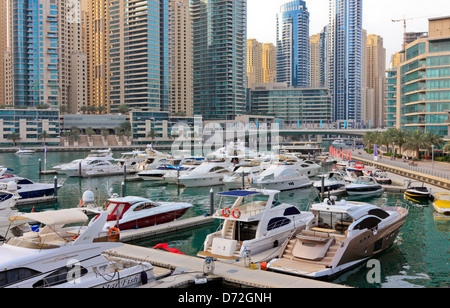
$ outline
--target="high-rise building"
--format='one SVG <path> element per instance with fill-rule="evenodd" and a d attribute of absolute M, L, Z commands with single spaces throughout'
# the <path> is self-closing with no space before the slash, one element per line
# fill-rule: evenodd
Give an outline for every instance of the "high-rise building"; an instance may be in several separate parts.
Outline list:
<path fill-rule="evenodd" d="M 263 81 L 265 83 L 272 83 L 276 81 L 276 65 L 277 61 L 276 56 L 276 47 L 271 43 L 264 43 L 263 46 L 262 63 L 263 61 L 263 76 L 264 74 Z"/>
<path fill-rule="evenodd" d="M 381 127 L 383 123 L 383 106 L 384 92 L 385 80 L 386 58 L 386 50 L 383 45 L 383 38 L 380 36 L 371 34 L 367 36 L 367 67 L 362 69 L 367 69 L 367 88 L 374 89 L 373 106 L 368 106 L 373 114 L 372 118 L 373 118 L 374 127 Z"/>
<path fill-rule="evenodd" d="M 281 6 L 280 11 L 277 15 L 277 82 L 286 82 L 291 86 L 309 87 L 309 79 L 309 13 L 305 1 L 295 0 Z"/>
<path fill-rule="evenodd" d="M 8 49 L 8 23 L 9 21 L 8 16 L 9 4 L 7 0 L 0 1 L 0 105 L 8 105 L 11 103 L 6 100 L 6 90 L 8 86 L 7 73 L 7 67 L 6 63 L 8 55 L 9 50 Z"/>
<path fill-rule="evenodd" d="M 333 117 L 335 121 L 348 120 L 356 121 L 357 124 L 361 119 L 362 80 L 362 0 L 329 0 L 328 47 L 328 85 L 333 97 Z"/>
<path fill-rule="evenodd" d="M 396 71 L 397 87 L 397 95 L 396 124 L 398 128 L 428 132 L 433 132 L 446 140 L 450 140 L 448 120 L 450 104 L 450 16 L 429 19 L 429 38 L 419 38 L 406 46 L 404 62 L 399 64 Z"/>
<path fill-rule="evenodd" d="M 233 120 L 235 116 L 244 113 L 246 106 L 246 78 L 247 4 L 245 0 L 191 0 L 191 9 L 193 20 L 193 37 L 194 59 L 193 63 L 194 71 L 194 114 L 201 115 L 207 120 Z"/>
<path fill-rule="evenodd" d="M 109 52 L 110 48 L 109 33 L 109 0 L 83 0 L 83 49 L 87 57 L 86 61 L 87 71 L 86 69 L 87 97 L 88 104 L 97 108 L 101 107 L 107 114 L 110 110 L 109 94 L 110 90 L 109 80 L 110 76 L 109 69 Z"/>
<path fill-rule="evenodd" d="M 247 42 L 247 84 L 248 88 L 251 88 L 253 84 L 258 83 L 263 83 L 264 79 L 263 60 L 262 61 L 263 53 L 263 44 L 259 42 L 255 39 L 248 39 Z"/>
<path fill-rule="evenodd" d="M 109 60 L 110 108 L 111 112 L 117 112 L 120 105 L 126 105 L 131 108 L 139 108 L 143 110 L 169 110 L 169 15 L 169 9 L 168 0 L 157 1 L 153 0 L 142 1 L 126 0 L 108 1 L 109 13 Z"/>
<path fill-rule="evenodd" d="M 310 37 L 310 67 L 309 71 L 310 75 L 310 87 L 317 87 L 321 86 L 321 38 L 320 40 L 321 34 L 315 34 Z"/>
<path fill-rule="evenodd" d="M 192 24 L 192 20 L 189 8 L 189 0 L 169 0 L 170 22 L 170 38 L 171 43 L 170 48 L 170 111 L 172 115 L 178 115 L 193 116 L 193 71 Z"/>
<path fill-rule="evenodd" d="M 46 104 L 52 106 L 63 106 L 68 110 L 72 104 L 83 103 L 86 98 L 83 80 L 84 69 L 83 64 L 84 58 L 81 54 L 81 10 L 79 1 L 52 1 L 36 0 L 32 1 L 20 0 L 11 0 L 11 41 L 13 76 L 13 97 L 15 106 L 34 106 Z"/>

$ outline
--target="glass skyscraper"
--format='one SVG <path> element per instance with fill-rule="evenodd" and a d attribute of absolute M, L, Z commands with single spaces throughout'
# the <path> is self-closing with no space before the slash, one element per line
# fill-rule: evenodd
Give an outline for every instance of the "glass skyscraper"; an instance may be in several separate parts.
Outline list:
<path fill-rule="evenodd" d="M 169 107 L 169 25 L 168 0 L 150 0 L 144 1 L 119 0 L 110 2 L 109 9 L 110 23 L 109 27 L 110 53 L 110 100 L 112 112 L 117 112 L 118 106 L 123 104 L 133 108 L 139 108 L 145 110 L 158 110 L 167 111 Z"/>
<path fill-rule="evenodd" d="M 329 0 L 328 48 L 328 83 L 333 99 L 333 115 L 334 121 L 351 120 L 358 123 L 361 121 L 362 83 L 362 0 Z"/>
<path fill-rule="evenodd" d="M 14 104 L 17 106 L 35 106 L 45 104 L 57 106 L 59 97 L 58 82 L 59 49 L 58 40 L 58 1 L 53 2 L 37 0 L 11 0 L 11 11 L 12 25 L 11 30 L 12 40 Z"/>
<path fill-rule="evenodd" d="M 309 14 L 305 2 L 300 0 L 295 0 L 283 5 L 277 15 L 277 82 L 286 82 L 291 86 L 308 87 L 310 82 L 309 71 L 310 62 L 309 45 Z"/>
<path fill-rule="evenodd" d="M 234 120 L 235 116 L 245 112 L 246 102 L 246 60 L 247 38 L 247 5 L 246 0 L 191 0 L 191 9 L 193 20 L 193 65 L 194 75 L 193 79 L 194 97 L 194 114 L 203 116 L 204 120 Z"/>

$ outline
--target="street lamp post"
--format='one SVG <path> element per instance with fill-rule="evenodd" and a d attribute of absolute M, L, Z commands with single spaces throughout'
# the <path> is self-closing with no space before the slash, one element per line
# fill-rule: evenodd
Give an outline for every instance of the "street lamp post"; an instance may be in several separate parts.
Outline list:
<path fill-rule="evenodd" d="M 434 145 L 430 146 L 432 147 L 432 169 L 434 172 Z"/>

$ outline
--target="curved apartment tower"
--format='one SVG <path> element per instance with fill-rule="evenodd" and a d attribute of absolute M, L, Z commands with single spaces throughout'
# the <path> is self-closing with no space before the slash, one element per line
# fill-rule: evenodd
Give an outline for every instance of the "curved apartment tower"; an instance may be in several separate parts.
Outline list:
<path fill-rule="evenodd" d="M 309 48 L 309 13 L 305 2 L 300 0 L 295 0 L 281 6 L 280 12 L 277 15 L 277 82 L 286 82 L 290 86 L 308 87 L 310 83 L 309 68 L 310 61 Z"/>

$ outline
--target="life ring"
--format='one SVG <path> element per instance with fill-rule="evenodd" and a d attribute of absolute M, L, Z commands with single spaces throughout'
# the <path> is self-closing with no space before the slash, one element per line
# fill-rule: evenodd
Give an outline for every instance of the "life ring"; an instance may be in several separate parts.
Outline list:
<path fill-rule="evenodd" d="M 222 210 L 222 215 L 227 218 L 230 216 L 231 212 L 229 208 L 226 208 Z"/>
<path fill-rule="evenodd" d="M 235 219 L 239 219 L 241 215 L 241 213 L 239 209 L 234 209 L 232 213 L 232 215 Z"/>
<path fill-rule="evenodd" d="M 108 236 L 110 240 L 115 240 L 119 238 L 119 234 L 120 232 L 118 228 L 114 227 L 113 227 L 108 230 Z M 114 231 L 115 233 L 113 234 L 112 232 Z"/>

